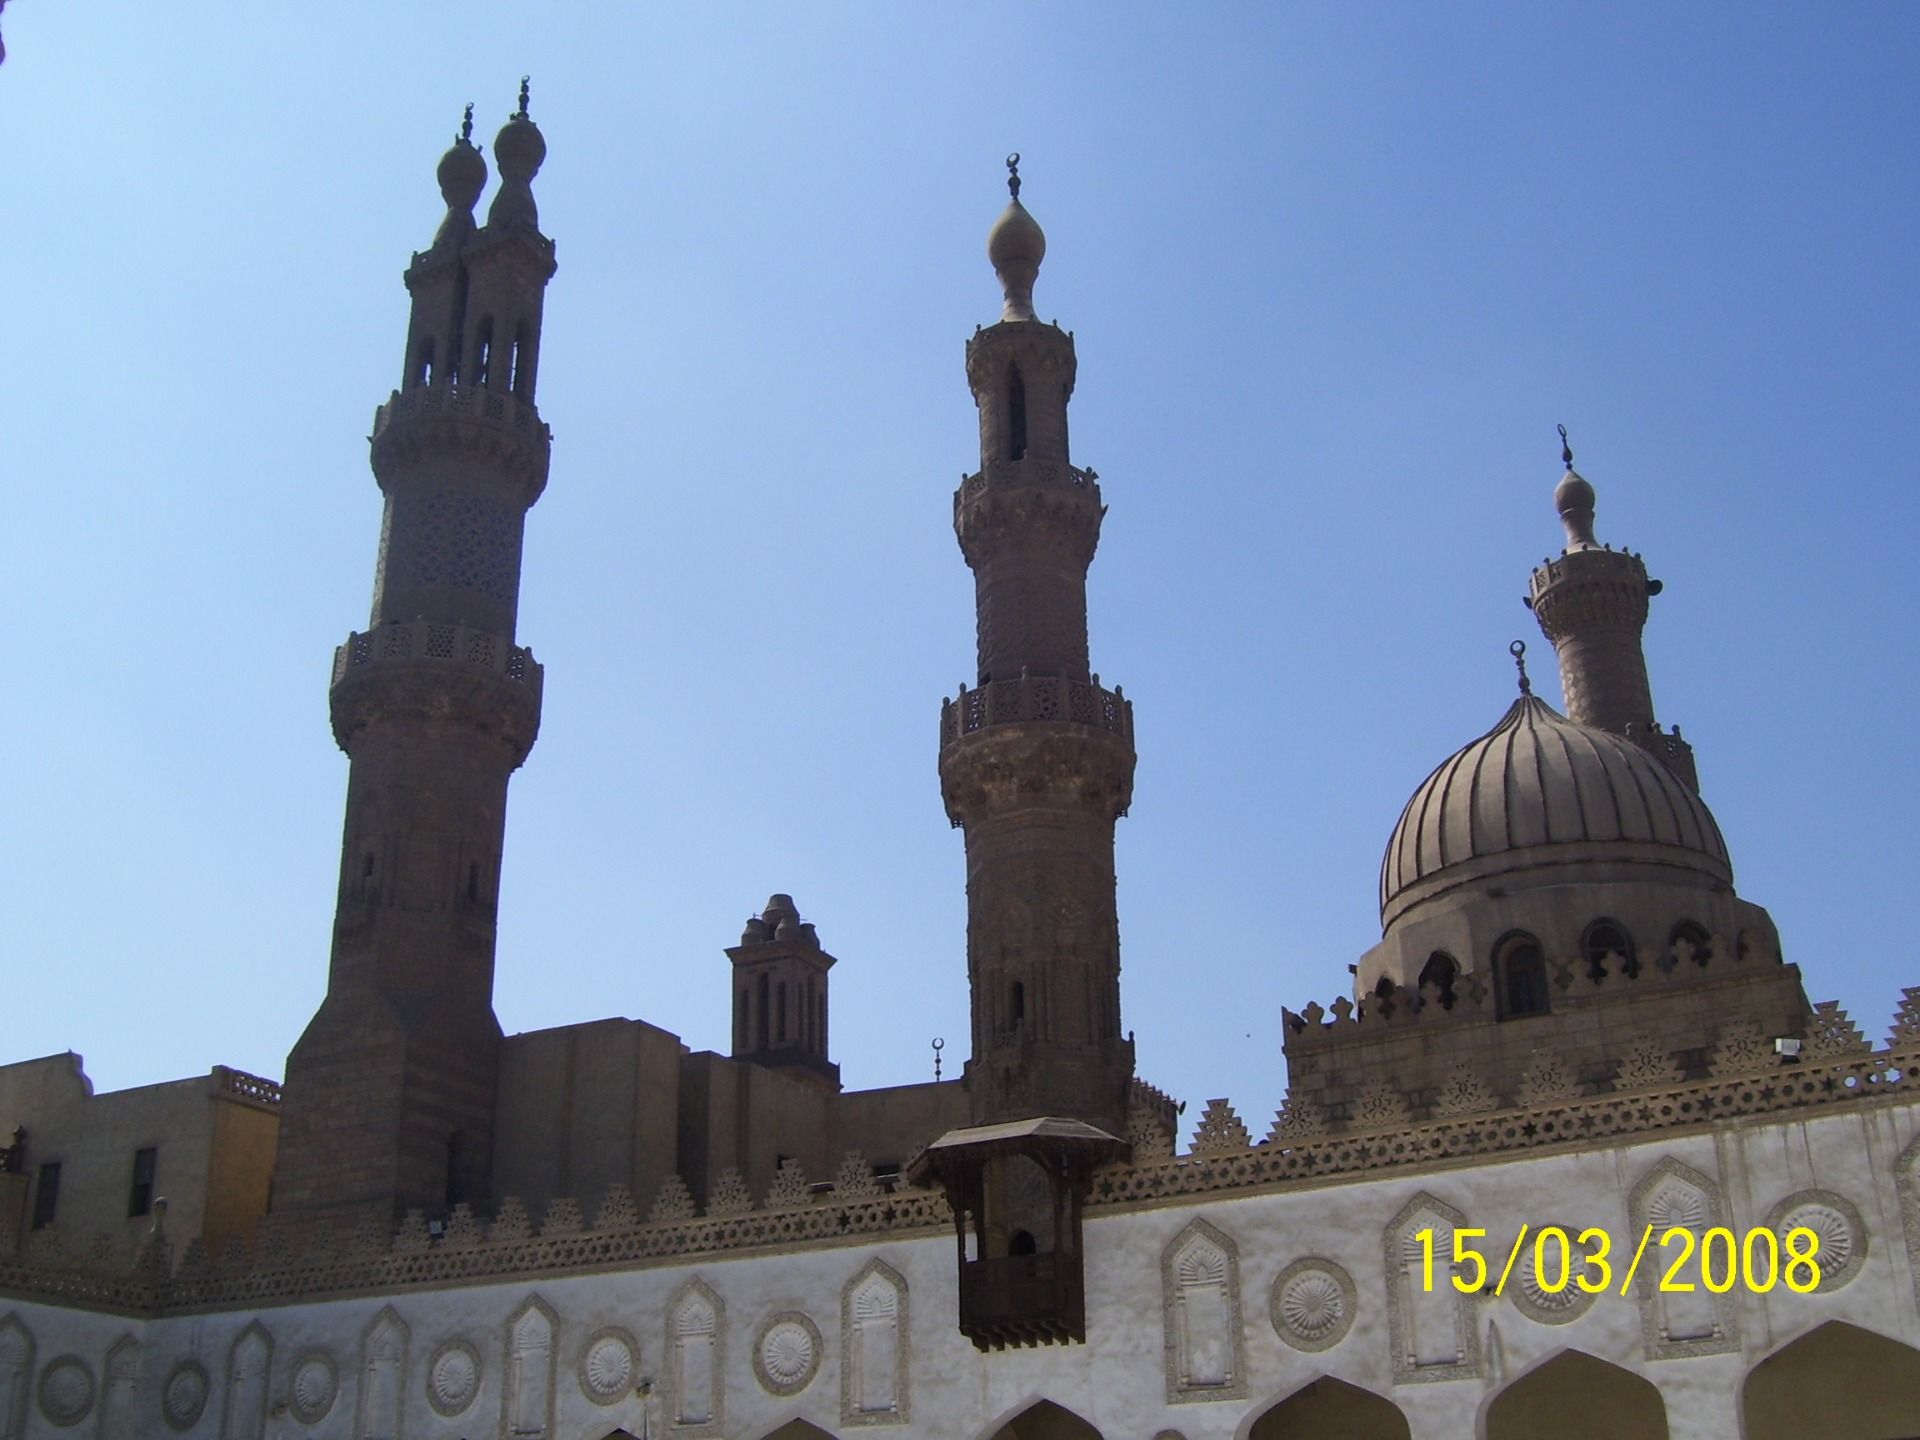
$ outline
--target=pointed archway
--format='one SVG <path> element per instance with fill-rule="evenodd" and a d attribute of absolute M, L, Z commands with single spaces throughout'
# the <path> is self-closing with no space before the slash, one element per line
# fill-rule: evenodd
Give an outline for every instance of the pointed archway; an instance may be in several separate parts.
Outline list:
<path fill-rule="evenodd" d="M 834 1436 L 829 1432 L 800 1418 L 793 1418 L 766 1435 L 762 1440 L 835 1440 Z"/>
<path fill-rule="evenodd" d="M 1322 1376 L 1296 1391 L 1263 1413 L 1248 1432 L 1248 1440 L 1410 1440 L 1410 1427 L 1402 1411 L 1390 1401 L 1381 1396 L 1329 1376 Z"/>
<path fill-rule="evenodd" d="M 1759 1362 L 1747 1375 L 1741 1397 L 1745 1436 L 1750 1440 L 1802 1440 L 1815 1434 L 1825 1440 L 1880 1440 L 1884 1437 L 1920 1435 L 1920 1350 L 1842 1321 L 1828 1321 Z"/>
<path fill-rule="evenodd" d="M 1021 1412 L 992 1433 L 989 1440 L 1103 1440 L 1099 1430 L 1077 1415 L 1052 1401 L 1041 1400 Z"/>
<path fill-rule="evenodd" d="M 1495 1396 L 1487 1412 L 1486 1440 L 1532 1440 L 1541 1435 L 1565 1435 L 1571 1440 L 1669 1440 L 1664 1401 L 1653 1383 L 1620 1367 L 1578 1350 L 1566 1350 L 1526 1373 Z"/>

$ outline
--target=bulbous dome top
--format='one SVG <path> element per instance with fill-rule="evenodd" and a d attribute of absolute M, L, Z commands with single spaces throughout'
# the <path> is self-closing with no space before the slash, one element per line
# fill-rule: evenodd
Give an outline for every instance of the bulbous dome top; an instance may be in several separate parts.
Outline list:
<path fill-rule="evenodd" d="M 1009 321 L 1033 320 L 1032 291 L 1047 246 L 1043 230 L 1020 202 L 1019 154 L 1015 152 L 1007 160 L 1011 200 L 990 229 L 987 247 L 988 257 L 1002 283 L 1004 298 L 1002 319 Z"/>
<path fill-rule="evenodd" d="M 988 238 L 988 256 L 996 271 L 1003 271 L 1011 264 L 1025 264 L 1037 268 L 1045 256 L 1046 242 L 1043 230 L 1018 199 L 1013 199 L 1001 213 L 990 230 Z"/>
<path fill-rule="evenodd" d="M 455 142 L 440 160 L 437 170 L 438 185 L 450 212 L 472 212 L 489 176 L 486 163 L 476 148 L 464 137 Z"/>
<path fill-rule="evenodd" d="M 1639 864 L 1689 871 L 1720 884 L 1731 884 L 1731 861 L 1717 825 L 1703 802 L 1660 760 L 1623 736 L 1573 723 L 1532 694 L 1523 694 L 1491 731 L 1458 751 L 1434 770 L 1408 801 L 1388 843 L 1382 865 L 1380 894 L 1383 928 L 1423 901 L 1461 885 L 1548 866 L 1555 884 L 1578 879 L 1577 865 Z"/>

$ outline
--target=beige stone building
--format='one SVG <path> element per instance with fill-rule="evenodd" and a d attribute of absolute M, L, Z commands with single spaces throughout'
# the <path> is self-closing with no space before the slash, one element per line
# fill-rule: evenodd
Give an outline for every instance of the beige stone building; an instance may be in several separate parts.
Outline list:
<path fill-rule="evenodd" d="M 1920 988 L 1908 991 L 1883 1046 L 1832 1005 L 1812 1005 L 1765 909 L 1742 895 L 1686 740 L 1658 723 L 1640 639 L 1657 586 L 1640 555 L 1596 540 L 1594 488 L 1566 462 L 1554 498 L 1566 545 L 1530 577 L 1527 600 L 1556 653 L 1568 715 L 1534 696 L 1525 666 L 1493 727 L 1438 765 L 1386 832 L 1379 943 L 1356 962 L 1351 993 L 1280 1016 L 1289 1098 L 1270 1126 L 1213 1099 L 1184 1145 L 1173 1100 L 1139 1078 L 1122 1013 L 1113 840 L 1135 773 L 1133 702 L 1091 668 L 1086 587 L 1109 497 L 1068 451 L 1076 341 L 1032 309 L 1046 238 L 1014 193 L 987 239 L 1003 307 L 966 345 L 981 461 L 953 496 L 954 529 L 976 585 L 976 675 L 939 709 L 938 784 L 966 847 L 971 1056 L 953 1079 L 877 1091 L 844 1090 L 831 1044 L 830 953 L 790 896 L 772 895 L 731 949 L 731 1053 L 698 1053 L 645 1019 L 612 1018 L 504 1037 L 491 1004 L 507 785 L 538 736 L 543 671 L 517 633 L 523 518 L 547 485 L 552 440 L 536 404 L 543 294 L 557 267 L 531 188 L 546 152 L 524 93 L 493 145 L 499 183 L 480 223 L 489 170 L 465 130 L 438 167 L 447 218 L 405 274 L 412 305 L 399 386 L 375 414 L 370 457 L 384 500 L 371 615 L 334 653 L 330 714 L 350 771 L 328 993 L 276 1084 L 233 1072 L 94 1097 L 72 1055 L 0 1068 L 0 1303 L 0 1440 L 73 1434 L 217 1440 L 903 1436 L 1141 1440 L 1920 1437 Z"/>

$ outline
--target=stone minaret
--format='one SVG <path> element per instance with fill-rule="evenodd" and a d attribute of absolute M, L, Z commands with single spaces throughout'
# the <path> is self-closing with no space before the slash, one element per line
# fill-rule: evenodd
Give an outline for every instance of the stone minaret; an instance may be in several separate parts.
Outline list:
<path fill-rule="evenodd" d="M 524 520 L 547 480 L 551 437 L 534 404 L 544 287 L 555 270 L 553 243 L 540 233 L 530 184 L 546 153 L 543 137 L 528 117 L 524 82 L 518 108 L 494 141 L 501 183 L 483 228 L 471 214 L 488 177 L 468 122 L 437 171 L 448 211 L 429 250 L 416 254 L 404 277 L 413 302 L 401 387 L 375 414 L 371 464 L 385 498 L 369 628 L 336 650 L 331 691 L 333 734 L 351 760 L 328 994 L 289 1058 L 274 1211 L 385 1224 L 411 1207 L 439 1215 L 459 1201 L 486 1201 L 499 1039 L 491 998 L 507 783 L 532 748 L 540 718 L 542 670 L 514 640 Z"/>
<path fill-rule="evenodd" d="M 1573 468 L 1573 455 L 1562 427 L 1564 474 L 1555 490 L 1555 503 L 1568 539 L 1561 557 L 1533 570 L 1527 602 L 1557 653 L 1567 714 L 1576 723 L 1626 736 L 1661 758 L 1697 793 L 1698 783 L 1691 748 L 1676 731 L 1664 733 L 1656 722 L 1641 639 L 1651 598 L 1661 592 L 1661 582 L 1649 578 L 1642 556 L 1598 544 L 1594 537 L 1595 491 Z"/>
<path fill-rule="evenodd" d="M 940 772 L 947 814 L 965 832 L 968 884 L 968 958 L 972 1008 L 972 1058 L 966 1073 L 975 1124 L 1046 1115 L 1078 1118 L 1123 1134 L 1134 1050 L 1121 1031 L 1113 826 L 1129 805 L 1134 765 L 1131 707 L 1118 690 L 1104 690 L 1089 669 L 1085 582 L 1104 512 L 1095 475 L 1069 463 L 1067 411 L 1076 373 L 1072 335 L 1035 318 L 1030 295 L 1045 248 L 1044 234 L 1020 202 L 1017 170 L 1009 183 L 1015 197 L 989 233 L 989 255 L 1006 292 L 1002 319 L 967 343 L 966 369 L 981 421 L 981 468 L 954 495 L 954 528 L 976 582 L 977 684 L 942 706 Z"/>

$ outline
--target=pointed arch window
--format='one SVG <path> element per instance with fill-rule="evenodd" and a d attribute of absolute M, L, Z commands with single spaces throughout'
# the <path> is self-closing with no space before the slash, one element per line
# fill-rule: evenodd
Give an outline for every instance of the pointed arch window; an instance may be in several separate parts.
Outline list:
<path fill-rule="evenodd" d="M 1622 925 L 1612 919 L 1602 917 L 1589 924 L 1582 936 L 1582 953 L 1587 965 L 1590 978 L 1597 984 L 1602 982 L 1609 973 L 1617 973 L 1630 978 L 1638 974 L 1638 964 L 1631 937 Z M 1609 956 L 1619 958 L 1610 964 Z"/>
<path fill-rule="evenodd" d="M 1698 965 L 1704 966 L 1709 962 L 1710 936 L 1704 927 L 1691 919 L 1684 919 L 1675 925 L 1670 933 L 1669 948 L 1676 962 L 1685 955 Z M 1683 952 L 1682 941 L 1686 947 Z"/>
<path fill-rule="evenodd" d="M 1021 460 L 1027 451 L 1028 437 L 1026 393 L 1025 382 L 1017 365 L 1009 368 L 1008 389 L 1008 459 Z"/>
<path fill-rule="evenodd" d="M 1458 963 L 1448 952 L 1437 950 L 1430 954 L 1419 973 L 1417 988 L 1424 996 L 1431 992 L 1443 1009 L 1451 1009 L 1456 999 L 1455 986 L 1459 973 Z"/>
<path fill-rule="evenodd" d="M 1495 950 L 1493 961 L 1495 979 L 1497 1015 L 1500 1021 L 1550 1013 L 1550 1000 L 1543 952 L 1537 939 L 1526 932 L 1514 932 L 1501 940 Z"/>

